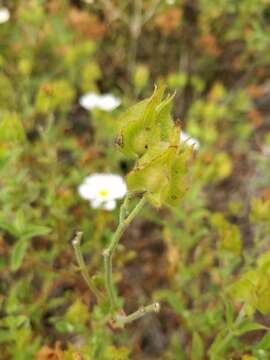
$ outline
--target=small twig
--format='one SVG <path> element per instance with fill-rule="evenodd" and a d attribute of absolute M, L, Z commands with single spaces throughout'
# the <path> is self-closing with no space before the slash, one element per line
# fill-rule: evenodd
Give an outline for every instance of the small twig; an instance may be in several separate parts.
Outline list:
<path fill-rule="evenodd" d="M 142 197 L 135 207 L 125 219 L 124 216 L 124 211 L 121 207 L 120 214 L 120 221 L 118 226 L 113 236 L 108 248 L 103 252 L 104 259 L 105 275 L 105 282 L 108 295 L 111 307 L 111 311 L 116 310 L 117 308 L 117 297 L 114 289 L 112 275 L 112 260 L 113 254 L 119 242 L 121 237 L 126 229 L 132 221 L 137 215 L 140 211 L 144 205 L 146 201 L 144 197 Z M 126 207 L 129 200 L 123 202 L 122 207 Z M 129 197 L 130 199 L 130 195 L 126 195 Z"/>
<path fill-rule="evenodd" d="M 145 314 L 154 312 L 157 313 L 160 311 L 160 304 L 158 303 L 154 303 L 147 306 L 143 306 L 138 309 L 138 310 L 131 314 L 126 316 L 118 315 L 116 317 L 116 321 L 121 324 L 119 325 L 124 325 L 132 322 L 139 319 L 145 315 Z"/>
<path fill-rule="evenodd" d="M 80 244 L 83 233 L 81 232 L 77 232 L 72 244 L 74 248 L 76 259 L 79 266 L 79 270 L 81 271 L 82 275 L 90 290 L 96 297 L 99 303 L 101 301 L 103 297 L 102 295 L 93 282 L 90 277 L 82 255 Z"/>

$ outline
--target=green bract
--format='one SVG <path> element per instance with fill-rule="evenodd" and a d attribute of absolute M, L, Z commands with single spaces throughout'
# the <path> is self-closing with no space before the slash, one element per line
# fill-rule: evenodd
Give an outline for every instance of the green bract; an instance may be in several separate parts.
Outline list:
<path fill-rule="evenodd" d="M 179 200 L 186 191 L 188 182 L 188 165 L 193 153 L 192 148 L 180 144 L 180 129 L 179 125 L 174 123 L 170 115 L 172 104 L 173 96 L 168 97 L 164 100 L 162 100 L 165 88 L 162 86 L 155 88 L 153 95 L 148 99 L 142 101 L 132 107 L 121 116 L 121 128 L 117 139 L 117 143 L 124 154 L 128 156 L 136 157 L 137 161 L 135 167 L 127 176 L 127 183 L 130 192 L 146 192 L 145 197 L 155 206 L 159 207 L 164 204 L 174 206 L 178 204 Z"/>

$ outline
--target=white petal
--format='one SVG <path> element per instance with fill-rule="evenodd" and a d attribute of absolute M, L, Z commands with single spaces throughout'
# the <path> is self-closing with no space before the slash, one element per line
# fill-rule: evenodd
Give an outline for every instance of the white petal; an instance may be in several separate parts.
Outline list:
<path fill-rule="evenodd" d="M 200 144 L 198 140 L 189 136 L 188 134 L 183 131 L 181 131 L 180 136 L 180 141 L 185 143 L 189 146 L 193 146 L 195 150 L 198 150 L 200 146 Z"/>
<path fill-rule="evenodd" d="M 94 108 L 99 107 L 99 102 L 100 100 L 98 95 L 93 93 L 87 93 L 79 98 L 79 102 L 81 106 L 87 110 L 90 110 Z"/>
<path fill-rule="evenodd" d="M 90 203 L 91 207 L 95 209 L 103 207 L 103 204 L 101 200 L 97 198 L 96 199 L 90 200 Z"/>
<path fill-rule="evenodd" d="M 124 197 L 127 192 L 127 188 L 126 184 L 124 180 L 121 176 L 117 175 L 107 175 L 105 180 L 106 181 L 106 185 L 110 195 L 109 194 L 110 198 L 115 199 L 120 199 Z"/>
<path fill-rule="evenodd" d="M 120 105 L 121 101 L 117 98 L 112 95 L 108 94 L 107 94 L 100 96 L 99 101 L 99 108 L 106 111 L 111 111 L 118 107 Z"/>
<path fill-rule="evenodd" d="M 126 184 L 122 178 L 121 181 L 116 182 L 116 180 L 112 185 L 111 193 L 115 199 L 119 199 L 123 198 L 126 194 L 127 192 L 127 188 Z"/>
<path fill-rule="evenodd" d="M 3 7 L 4 8 L 0 8 L 0 24 L 7 22 L 10 18 L 10 13 L 8 9 Z"/>
<path fill-rule="evenodd" d="M 116 201 L 114 200 L 109 200 L 111 201 L 104 202 L 103 207 L 105 209 L 108 211 L 111 211 L 115 209 L 116 205 Z"/>
<path fill-rule="evenodd" d="M 83 183 L 78 187 L 78 191 L 81 197 L 85 199 L 90 200 L 96 198 L 97 193 L 95 188 L 92 187 L 85 183 Z"/>
<path fill-rule="evenodd" d="M 85 183 L 87 183 L 89 185 L 94 185 L 102 183 L 104 183 L 104 181 L 107 177 L 109 175 L 105 174 L 101 174 L 103 173 L 97 174 L 99 173 L 95 173 L 85 178 Z"/>
<path fill-rule="evenodd" d="M 98 108 L 105 111 L 109 111 L 113 110 L 120 105 L 121 101 L 117 98 L 110 94 L 99 95 L 94 93 L 88 93 L 80 97 L 79 102 L 81 106 L 88 110 L 95 109 L 93 108 Z"/>

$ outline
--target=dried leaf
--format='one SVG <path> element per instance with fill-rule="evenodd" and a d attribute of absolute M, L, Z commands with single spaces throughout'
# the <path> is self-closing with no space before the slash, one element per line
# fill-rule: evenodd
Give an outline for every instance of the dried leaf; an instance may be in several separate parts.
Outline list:
<path fill-rule="evenodd" d="M 64 352 L 62 351 L 60 342 L 56 342 L 54 349 L 53 349 L 46 345 L 42 347 L 42 348 L 37 354 L 37 360 L 64 360 Z"/>

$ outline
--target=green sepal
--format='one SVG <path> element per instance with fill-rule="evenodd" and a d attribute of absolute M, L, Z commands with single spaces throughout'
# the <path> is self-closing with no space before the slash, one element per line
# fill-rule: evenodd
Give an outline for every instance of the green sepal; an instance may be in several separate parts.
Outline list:
<path fill-rule="evenodd" d="M 189 185 L 189 175 L 188 177 L 189 169 L 189 165 L 190 159 L 192 155 L 192 149 L 187 147 L 183 148 L 179 148 L 177 153 L 173 164 L 172 164 L 170 180 L 170 185 L 167 192 L 164 202 L 166 204 L 173 207 L 178 205 L 180 200 L 188 189 Z"/>
<path fill-rule="evenodd" d="M 154 206 L 159 207 L 162 205 L 164 196 L 168 191 L 170 182 L 171 171 L 171 167 L 175 157 L 176 148 L 168 146 L 164 151 L 163 146 L 153 148 L 146 153 L 138 163 L 134 170 L 129 173 L 127 177 L 127 183 L 130 191 L 139 192 L 146 192 L 145 196 Z"/>
<path fill-rule="evenodd" d="M 131 192 L 139 192 L 144 193 L 145 198 L 156 207 L 160 207 L 161 205 L 176 206 L 187 190 L 188 184 L 189 161 L 194 153 L 192 148 L 180 145 L 180 127 L 179 122 L 174 123 L 171 114 L 174 95 L 170 96 L 162 100 L 164 92 L 164 86 L 160 86 L 155 88 L 153 95 L 148 99 L 138 103 L 131 108 L 120 118 L 121 128 L 117 141 L 117 143 L 125 155 L 131 156 L 137 158 L 137 162 L 133 170 L 128 174 L 127 179 L 128 190 Z"/>
<path fill-rule="evenodd" d="M 162 99 L 164 91 L 164 86 L 156 87 L 154 93 L 150 98 L 139 103 L 130 108 L 127 112 L 123 114 L 119 121 L 121 129 L 116 141 L 122 152 L 128 156 L 134 157 L 143 155 L 150 147 L 160 141 L 161 135 L 161 128 L 156 124 L 157 114 L 156 109 Z"/>
<path fill-rule="evenodd" d="M 175 94 L 169 96 L 159 104 L 156 110 L 157 121 L 158 125 L 161 130 L 161 141 L 169 141 L 171 136 L 174 132 L 175 128 L 173 120 L 171 116 L 173 101 Z M 180 141 L 180 137 L 178 141 L 179 142 Z"/>

